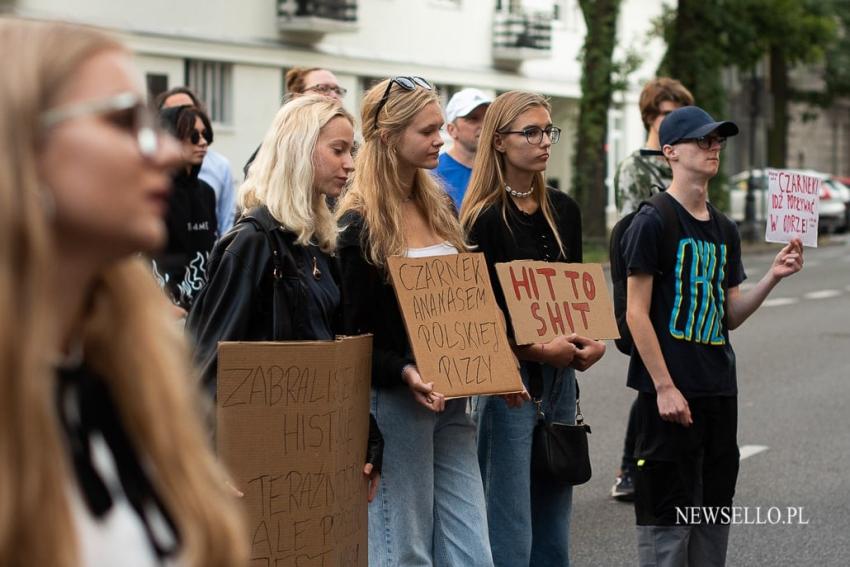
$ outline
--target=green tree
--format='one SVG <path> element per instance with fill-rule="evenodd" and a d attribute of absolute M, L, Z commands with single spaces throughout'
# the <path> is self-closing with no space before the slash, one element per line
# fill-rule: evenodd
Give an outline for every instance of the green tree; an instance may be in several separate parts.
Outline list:
<path fill-rule="evenodd" d="M 787 158 L 788 110 L 790 101 L 803 97 L 790 87 L 789 72 L 795 65 L 822 62 L 825 51 L 836 44 L 836 20 L 842 13 L 847 20 L 848 0 L 679 0 L 676 9 L 668 8 L 660 28 L 669 48 L 659 68 L 659 74 L 668 74 L 679 79 L 692 90 L 698 103 L 711 113 L 723 114 L 724 91 L 721 76 L 724 67 L 735 67 L 746 73 L 762 60 L 768 61 L 768 86 L 772 101 L 770 126 L 768 130 L 768 165 L 784 168 Z M 845 51 L 835 61 L 848 58 Z M 843 76 L 849 78 L 845 69 Z"/>
<path fill-rule="evenodd" d="M 575 142 L 575 152 L 572 185 L 573 193 L 583 212 L 583 227 L 588 240 L 604 241 L 606 234 L 605 210 L 607 201 L 605 180 L 607 173 L 607 116 L 614 89 L 613 79 L 615 72 L 613 53 L 616 40 L 616 27 L 621 0 L 579 0 L 587 30 L 582 53 L 581 96 Z"/>
<path fill-rule="evenodd" d="M 789 75 L 791 68 L 801 64 L 816 64 L 822 61 L 825 52 L 836 40 L 836 22 L 833 2 L 821 0 L 740 0 L 728 3 L 727 20 L 730 31 L 726 44 L 726 63 L 742 69 L 751 69 L 761 58 L 768 61 L 768 86 L 772 101 L 770 110 L 771 117 L 767 131 L 767 165 L 774 167 L 785 167 L 787 160 L 787 144 L 789 124 L 789 102 L 803 98 L 791 86 Z"/>

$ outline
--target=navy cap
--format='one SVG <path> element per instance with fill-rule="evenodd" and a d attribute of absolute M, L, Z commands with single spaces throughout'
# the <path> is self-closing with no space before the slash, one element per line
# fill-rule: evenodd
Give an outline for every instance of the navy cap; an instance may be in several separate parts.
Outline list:
<path fill-rule="evenodd" d="M 675 110 L 665 117 L 659 128 L 659 140 L 662 148 L 667 145 L 672 145 L 683 140 L 699 138 L 714 132 L 723 137 L 729 137 L 737 135 L 739 131 L 738 125 L 730 121 L 717 122 L 704 110 L 696 106 L 686 106 Z"/>

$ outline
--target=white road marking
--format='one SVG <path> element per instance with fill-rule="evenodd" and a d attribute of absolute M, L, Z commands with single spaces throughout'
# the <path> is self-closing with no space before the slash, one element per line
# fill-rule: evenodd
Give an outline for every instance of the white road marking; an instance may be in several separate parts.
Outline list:
<path fill-rule="evenodd" d="M 739 448 L 740 456 L 740 460 L 743 460 L 765 451 L 769 448 L 768 446 L 758 445 L 745 445 Z"/>
<path fill-rule="evenodd" d="M 761 306 L 766 307 L 781 306 L 794 304 L 800 301 L 798 298 L 785 298 L 780 297 L 776 298 L 766 299 Z"/>
<path fill-rule="evenodd" d="M 833 289 L 828 289 L 812 292 L 806 293 L 803 297 L 807 299 L 822 299 L 836 297 L 841 295 L 841 291 Z"/>
<path fill-rule="evenodd" d="M 811 268 L 816 267 L 821 265 L 821 262 L 817 260 L 807 260 L 803 263 L 805 267 L 810 269 Z"/>

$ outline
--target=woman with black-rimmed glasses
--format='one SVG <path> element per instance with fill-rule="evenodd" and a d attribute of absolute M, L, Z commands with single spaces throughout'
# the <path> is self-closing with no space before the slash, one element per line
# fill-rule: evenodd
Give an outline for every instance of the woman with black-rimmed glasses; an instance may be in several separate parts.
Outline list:
<path fill-rule="evenodd" d="M 470 184 L 462 204 L 460 219 L 470 241 L 485 255 L 492 281 L 497 281 L 494 264 L 519 260 L 582 262 L 581 216 L 577 203 L 567 195 L 545 185 L 545 173 L 552 147 L 560 138 L 560 129 L 552 124 L 549 102 L 538 94 L 512 90 L 494 99 L 485 116 Z M 487 497 L 489 532 L 495 565 L 507 567 L 519 566 L 562 567 L 569 565 L 569 538 L 572 486 L 531 471 L 532 434 L 537 420 L 536 404 L 524 403 L 521 396 L 481 397 L 477 412 L 479 423 L 478 451 Z M 521 377 L 549 421 L 574 423 L 576 414 L 576 386 L 574 370 L 586 370 L 604 355 L 605 344 L 573 334 L 542 343 L 513 348 L 521 364 Z M 497 302 L 507 314 L 504 296 L 499 286 L 494 286 Z M 514 334 L 509 324 L 509 338 Z"/>
<path fill-rule="evenodd" d="M 414 257 L 456 254 L 467 250 L 450 198 L 429 173 L 438 163 L 443 117 L 435 90 L 421 77 L 397 77 L 380 82 L 365 94 L 362 110 L 363 143 L 356 157 L 353 183 L 339 203 L 338 214 L 342 231 L 337 248 L 341 263 L 344 330 L 347 334 L 373 333 L 372 410 L 385 437 L 383 475 L 376 499 L 369 506 L 369 561 L 371 566 L 388 567 L 417 565 L 492 566 L 482 484 L 476 457 L 475 426 L 466 413 L 467 399 L 447 400 L 419 375 L 387 270 L 387 258 L 396 255 Z"/>
<path fill-rule="evenodd" d="M 209 145 L 213 139 L 213 131 L 209 119 L 203 111 L 190 105 L 161 109 L 160 118 L 162 124 L 181 144 L 182 165 L 177 169 L 173 179 L 173 189 L 169 199 L 166 223 L 168 230 L 168 240 L 165 249 L 153 258 L 153 266 L 156 277 L 174 304 L 182 310 L 188 311 L 197 295 L 207 282 L 207 266 L 209 255 L 217 238 L 216 199 L 214 189 L 198 176 Z"/>

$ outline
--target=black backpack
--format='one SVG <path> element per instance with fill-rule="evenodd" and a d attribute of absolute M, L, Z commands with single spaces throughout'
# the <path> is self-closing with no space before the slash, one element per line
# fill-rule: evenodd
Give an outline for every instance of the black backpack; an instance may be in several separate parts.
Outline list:
<path fill-rule="evenodd" d="M 618 351 L 631 356 L 634 347 L 632 337 L 626 319 L 627 297 L 627 281 L 628 273 L 621 247 L 622 237 L 632 222 L 638 211 L 645 206 L 654 206 L 662 216 L 664 233 L 661 242 L 662 249 L 659 257 L 662 263 L 660 272 L 665 273 L 671 269 L 676 253 L 680 233 L 678 219 L 671 197 L 662 190 L 640 204 L 636 210 L 628 214 L 617 222 L 612 229 L 609 246 L 609 254 L 613 293 L 614 310 L 620 338 L 615 340 Z"/>
<path fill-rule="evenodd" d="M 627 299 L 627 281 L 628 273 L 621 247 L 622 237 L 637 213 L 643 206 L 654 206 L 659 212 L 663 222 L 663 235 L 660 245 L 660 269 L 655 278 L 673 269 L 680 237 L 679 222 L 673 203 L 673 197 L 668 195 L 659 187 L 660 191 L 641 203 L 636 210 L 628 214 L 617 222 L 612 230 L 609 246 L 609 254 L 613 293 L 614 311 L 620 337 L 614 341 L 620 352 L 629 355 L 633 354 L 634 344 L 626 319 Z M 718 221 L 723 241 L 728 244 L 734 241 L 737 227 L 708 201 L 707 206 L 712 217 Z"/>

